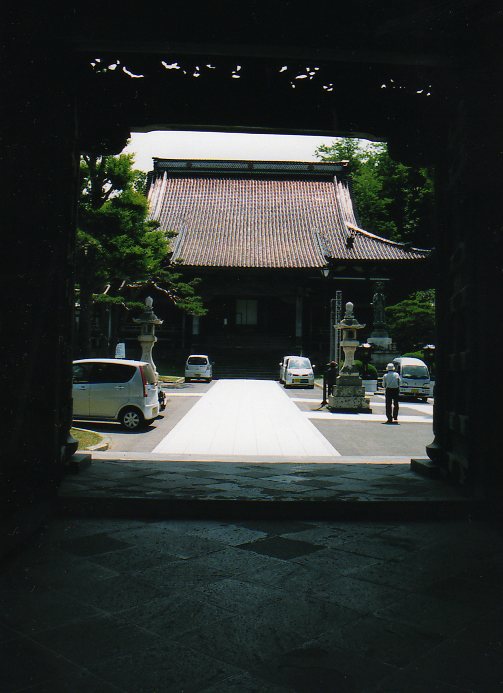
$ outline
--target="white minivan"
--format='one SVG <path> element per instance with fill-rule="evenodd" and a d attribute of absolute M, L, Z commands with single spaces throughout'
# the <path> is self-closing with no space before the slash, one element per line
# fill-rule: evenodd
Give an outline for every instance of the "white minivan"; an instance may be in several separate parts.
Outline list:
<path fill-rule="evenodd" d="M 212 363 L 207 355 L 201 354 L 191 354 L 187 359 L 185 366 L 184 377 L 185 375 L 185 383 L 195 379 L 199 380 L 204 380 L 207 382 L 211 382 L 212 378 Z"/>
<path fill-rule="evenodd" d="M 424 362 L 418 358 L 408 357 L 398 357 L 393 360 L 395 371 L 399 374 L 401 379 L 399 395 L 419 399 L 425 402 L 430 394 L 430 376 L 428 368 Z"/>
<path fill-rule="evenodd" d="M 96 420 L 119 421 L 123 427 L 129 430 L 138 429 L 151 423 L 159 414 L 158 386 L 155 371 L 149 363 L 135 360 L 100 358 L 73 360 L 73 384 L 72 388 L 73 406 L 73 418 L 83 420 Z"/>
<path fill-rule="evenodd" d="M 289 356 L 286 361 L 284 369 L 283 380 L 285 388 L 294 387 L 302 387 L 312 389 L 314 388 L 314 365 L 312 365 L 309 358 L 301 356 Z"/>

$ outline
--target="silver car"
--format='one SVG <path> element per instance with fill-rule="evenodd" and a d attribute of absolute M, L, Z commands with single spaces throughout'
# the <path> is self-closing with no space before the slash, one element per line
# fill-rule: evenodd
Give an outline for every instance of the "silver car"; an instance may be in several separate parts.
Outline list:
<path fill-rule="evenodd" d="M 147 425 L 159 415 L 158 386 L 155 371 L 149 363 L 135 360 L 97 358 L 74 360 L 73 365 L 73 384 L 72 388 L 73 404 L 73 419 L 119 421 L 125 429 L 134 430 Z"/>
<path fill-rule="evenodd" d="M 204 380 L 207 382 L 211 382 L 213 376 L 212 367 L 212 363 L 207 355 L 203 354 L 192 354 L 187 359 L 184 373 L 186 382 L 193 380 Z"/>

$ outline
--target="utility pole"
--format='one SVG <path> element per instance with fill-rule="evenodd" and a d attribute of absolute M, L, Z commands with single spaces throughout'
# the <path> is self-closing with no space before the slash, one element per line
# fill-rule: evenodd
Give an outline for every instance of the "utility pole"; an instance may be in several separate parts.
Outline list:
<path fill-rule="evenodd" d="M 340 339 L 339 330 L 336 329 L 335 325 L 339 323 L 341 319 L 342 301 L 342 291 L 338 290 L 335 293 L 335 298 L 331 299 L 330 306 L 330 361 L 335 360 L 338 364 L 340 361 Z"/>
<path fill-rule="evenodd" d="M 336 293 L 336 312 L 334 327 L 335 345 L 336 346 L 335 353 L 337 363 L 340 364 L 341 358 L 341 333 L 335 326 L 337 324 L 341 321 L 342 317 L 342 291 L 338 290 Z"/>

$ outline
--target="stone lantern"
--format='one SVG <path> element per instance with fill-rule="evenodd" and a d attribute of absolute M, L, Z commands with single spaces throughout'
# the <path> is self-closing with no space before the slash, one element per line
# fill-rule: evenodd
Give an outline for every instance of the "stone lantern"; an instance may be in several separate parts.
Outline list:
<path fill-rule="evenodd" d="M 343 320 L 334 327 L 341 330 L 342 336 L 340 343 L 344 353 L 344 363 L 339 372 L 333 394 L 328 397 L 328 409 L 334 411 L 371 412 L 369 401 L 365 396 L 365 388 L 358 373 L 353 371 L 355 350 L 359 347 L 359 341 L 357 337 L 357 332 L 366 326 L 358 323 L 353 313 L 353 303 L 347 302 L 345 308 L 345 314 Z"/>
<path fill-rule="evenodd" d="M 431 372 L 434 362 L 435 354 L 435 349 L 436 349 L 435 345 L 431 344 L 426 344 L 422 349 L 424 355 L 424 359 L 426 363 Z"/>
<path fill-rule="evenodd" d="M 164 323 L 153 313 L 153 300 L 150 296 L 145 299 L 145 308 L 143 312 L 138 318 L 134 318 L 133 321 L 140 326 L 140 333 L 137 338 L 140 343 L 142 349 L 141 360 L 149 363 L 152 367 L 157 376 L 157 370 L 152 357 L 152 350 L 154 345 L 157 340 L 155 336 L 155 326 Z"/>

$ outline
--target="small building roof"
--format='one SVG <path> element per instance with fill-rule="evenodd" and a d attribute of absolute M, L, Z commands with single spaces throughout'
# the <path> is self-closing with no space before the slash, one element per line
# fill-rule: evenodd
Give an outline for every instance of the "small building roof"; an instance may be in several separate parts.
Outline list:
<path fill-rule="evenodd" d="M 186 266 L 268 268 L 322 268 L 332 261 L 405 261 L 426 259 L 430 252 L 387 240 L 360 228 L 351 199 L 346 162 L 287 162 L 154 159 L 154 169 L 148 177 L 148 195 L 151 218 L 159 222 L 160 228 L 177 234 L 172 245 L 172 260 Z"/>

